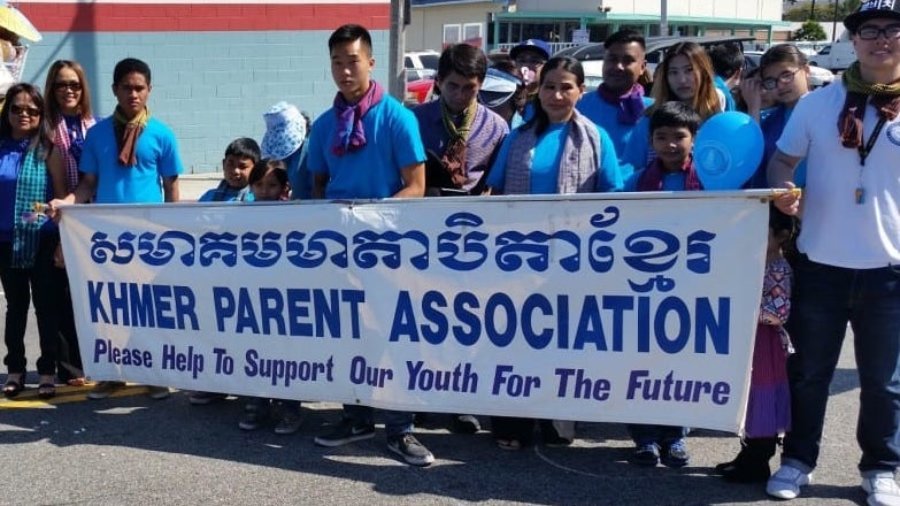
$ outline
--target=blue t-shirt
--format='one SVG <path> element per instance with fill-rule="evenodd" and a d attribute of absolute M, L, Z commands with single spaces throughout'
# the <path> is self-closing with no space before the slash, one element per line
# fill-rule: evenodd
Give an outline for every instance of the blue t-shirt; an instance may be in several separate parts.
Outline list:
<path fill-rule="evenodd" d="M 685 176 L 685 172 L 670 172 L 663 175 L 661 191 L 684 191 Z M 631 175 L 624 184 L 624 191 L 629 192 L 634 192 L 638 191 L 637 186 L 639 179 L 646 169 L 641 169 Z"/>
<path fill-rule="evenodd" d="M 329 178 L 325 194 L 327 199 L 350 199 L 389 198 L 402 189 L 401 169 L 424 162 L 426 158 L 417 121 L 413 113 L 392 97 L 385 95 L 381 101 L 370 109 L 362 119 L 367 143 L 361 150 L 339 156 L 332 151 L 334 133 L 337 129 L 337 117 L 333 108 L 326 111 L 315 121 L 309 141 L 307 164 L 312 174 L 327 174 Z"/>
<path fill-rule="evenodd" d="M 116 141 L 113 118 L 109 117 L 99 122 L 88 131 L 79 169 L 86 174 L 95 174 L 97 178 L 96 203 L 161 203 L 164 199 L 161 178 L 177 176 L 183 172 L 183 167 L 178 151 L 177 141 L 171 129 L 159 120 L 151 117 L 138 139 L 136 150 L 137 165 L 130 167 L 122 166 L 118 161 L 119 152 Z"/>
<path fill-rule="evenodd" d="M 305 142 L 302 147 L 283 160 L 286 166 L 289 181 L 291 185 L 291 200 L 306 200 L 311 198 L 312 188 L 312 179 L 307 164 L 308 142 Z"/>
<path fill-rule="evenodd" d="M 725 98 L 725 111 L 732 111 L 736 110 L 736 105 L 733 94 L 722 77 L 715 75 L 714 78 L 714 86 L 722 92 Z"/>
<path fill-rule="evenodd" d="M 234 188 L 229 186 L 223 181 L 218 187 L 207 190 L 198 200 L 198 202 L 251 202 L 255 201 L 254 195 L 249 186 L 242 188 Z"/>
<path fill-rule="evenodd" d="M 767 177 L 767 167 L 769 161 L 777 149 L 776 143 L 781 136 L 793 110 L 783 105 L 779 105 L 766 110 L 766 114 L 761 114 L 760 125 L 764 139 L 764 153 L 761 163 L 757 170 L 743 187 L 752 189 L 769 188 Z M 798 187 L 805 187 L 807 167 L 805 158 L 796 167 L 794 174 L 794 184 Z"/>
<path fill-rule="evenodd" d="M 539 138 L 535 147 L 531 177 L 531 194 L 555 194 L 557 190 L 558 174 L 560 162 L 568 129 L 568 122 L 549 126 Z M 598 161 L 599 171 L 596 191 L 600 192 L 619 191 L 623 184 L 613 143 L 608 134 L 601 128 L 597 127 L 600 140 L 600 157 Z M 511 145 L 522 129 L 518 128 L 511 132 L 502 145 L 487 180 L 487 186 L 503 191 L 507 162 Z"/>
<path fill-rule="evenodd" d="M 618 119 L 619 109 L 602 98 L 599 91 L 586 94 L 576 105 L 577 110 L 607 132 L 613 143 L 618 156 L 620 172 L 623 178 L 627 178 L 635 171 L 635 167 L 640 168 L 645 166 L 645 164 L 632 165 L 624 156 L 635 131 L 642 131 L 637 128 L 640 121 L 632 125 L 620 123 Z M 643 97 L 644 106 L 648 107 L 653 104 L 653 98 Z"/>

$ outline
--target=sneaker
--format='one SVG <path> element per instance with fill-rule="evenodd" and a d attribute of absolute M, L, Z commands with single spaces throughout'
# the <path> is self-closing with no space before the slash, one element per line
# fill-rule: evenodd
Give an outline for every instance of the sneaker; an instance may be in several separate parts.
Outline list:
<path fill-rule="evenodd" d="M 684 439 L 679 439 L 662 448 L 660 462 L 667 467 L 674 468 L 678 468 L 686 466 L 689 462 L 690 458 L 687 448 L 686 443 Z"/>
<path fill-rule="evenodd" d="M 801 486 L 808 485 L 812 479 L 812 473 L 805 473 L 799 469 L 788 464 L 784 464 L 775 472 L 767 482 L 766 491 L 770 496 L 781 499 L 793 499 L 799 496 Z"/>
<path fill-rule="evenodd" d="M 473 415 L 453 415 L 450 428 L 451 432 L 463 434 L 475 434 L 481 430 L 481 426 L 479 420 Z"/>
<path fill-rule="evenodd" d="M 87 395 L 86 397 L 91 400 L 100 400 L 108 398 L 110 395 L 126 386 L 126 382 L 116 381 L 100 381 L 95 386 Z"/>
<path fill-rule="evenodd" d="M 405 462 L 411 465 L 418 466 L 427 466 L 434 462 L 434 455 L 410 433 L 400 435 L 388 438 L 387 445 L 388 449 L 393 452 L 402 457 Z"/>
<path fill-rule="evenodd" d="M 193 405 L 207 405 L 214 402 L 226 399 L 228 394 L 209 392 L 203 392 L 197 391 L 191 393 L 189 396 L 189 402 Z"/>
<path fill-rule="evenodd" d="M 167 399 L 170 395 L 170 390 L 168 387 L 160 386 L 147 386 L 147 394 L 150 399 L 157 400 Z"/>
<path fill-rule="evenodd" d="M 367 439 L 374 437 L 374 425 L 354 425 L 353 421 L 347 418 L 345 418 L 329 432 L 314 439 L 315 444 L 326 447 L 335 447 Z"/>
<path fill-rule="evenodd" d="M 239 422 L 238 426 L 241 430 L 252 431 L 259 429 L 265 422 L 268 416 L 267 411 L 259 409 L 255 410 L 250 410 L 246 411 L 243 418 Z"/>
<path fill-rule="evenodd" d="M 647 444 L 639 445 L 631 457 L 630 462 L 639 466 L 654 467 L 659 463 L 660 459 L 659 447 L 654 443 Z"/>
<path fill-rule="evenodd" d="M 298 410 L 291 409 L 285 411 L 281 419 L 274 429 L 274 434 L 285 435 L 295 434 L 302 426 L 304 419 L 303 414 Z"/>
<path fill-rule="evenodd" d="M 867 504 L 870 506 L 900 506 L 900 487 L 896 482 L 892 472 L 881 472 L 862 479 L 861 488 L 868 494 Z"/>

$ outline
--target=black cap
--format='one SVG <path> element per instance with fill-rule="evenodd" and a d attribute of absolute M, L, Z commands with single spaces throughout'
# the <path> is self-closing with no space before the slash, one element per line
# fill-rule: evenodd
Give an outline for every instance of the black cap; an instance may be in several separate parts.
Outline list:
<path fill-rule="evenodd" d="M 900 1 L 896 0 L 868 0 L 861 3 L 857 10 L 844 19 L 844 25 L 850 32 L 855 33 L 861 24 L 867 20 L 879 18 L 887 18 L 900 21 Z"/>

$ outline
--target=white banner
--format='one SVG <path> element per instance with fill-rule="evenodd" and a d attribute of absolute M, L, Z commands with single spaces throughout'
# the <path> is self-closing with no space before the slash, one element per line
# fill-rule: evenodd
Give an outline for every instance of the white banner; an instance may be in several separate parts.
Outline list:
<path fill-rule="evenodd" d="M 117 379 L 196 390 L 294 399 L 339 401 L 400 410 L 505 415 L 575 420 L 656 423 L 737 431 L 742 424 L 748 391 L 749 365 L 761 291 L 766 246 L 768 206 L 758 192 L 686 193 L 551 197 L 440 198 L 373 202 L 71 206 L 63 211 L 62 237 L 85 370 L 94 380 Z"/>

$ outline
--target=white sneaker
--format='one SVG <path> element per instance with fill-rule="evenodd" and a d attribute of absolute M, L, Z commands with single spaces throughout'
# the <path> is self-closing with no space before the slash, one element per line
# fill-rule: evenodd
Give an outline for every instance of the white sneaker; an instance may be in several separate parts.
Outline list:
<path fill-rule="evenodd" d="M 799 496 L 801 487 L 809 484 L 812 479 L 812 473 L 805 473 L 797 468 L 787 464 L 783 464 L 769 479 L 767 483 L 766 490 L 767 494 L 773 497 L 781 499 L 793 499 Z"/>
<path fill-rule="evenodd" d="M 900 487 L 895 481 L 893 473 L 889 472 L 882 472 L 863 478 L 861 485 L 862 488 L 868 495 L 867 505 L 871 506 L 900 506 Z"/>

